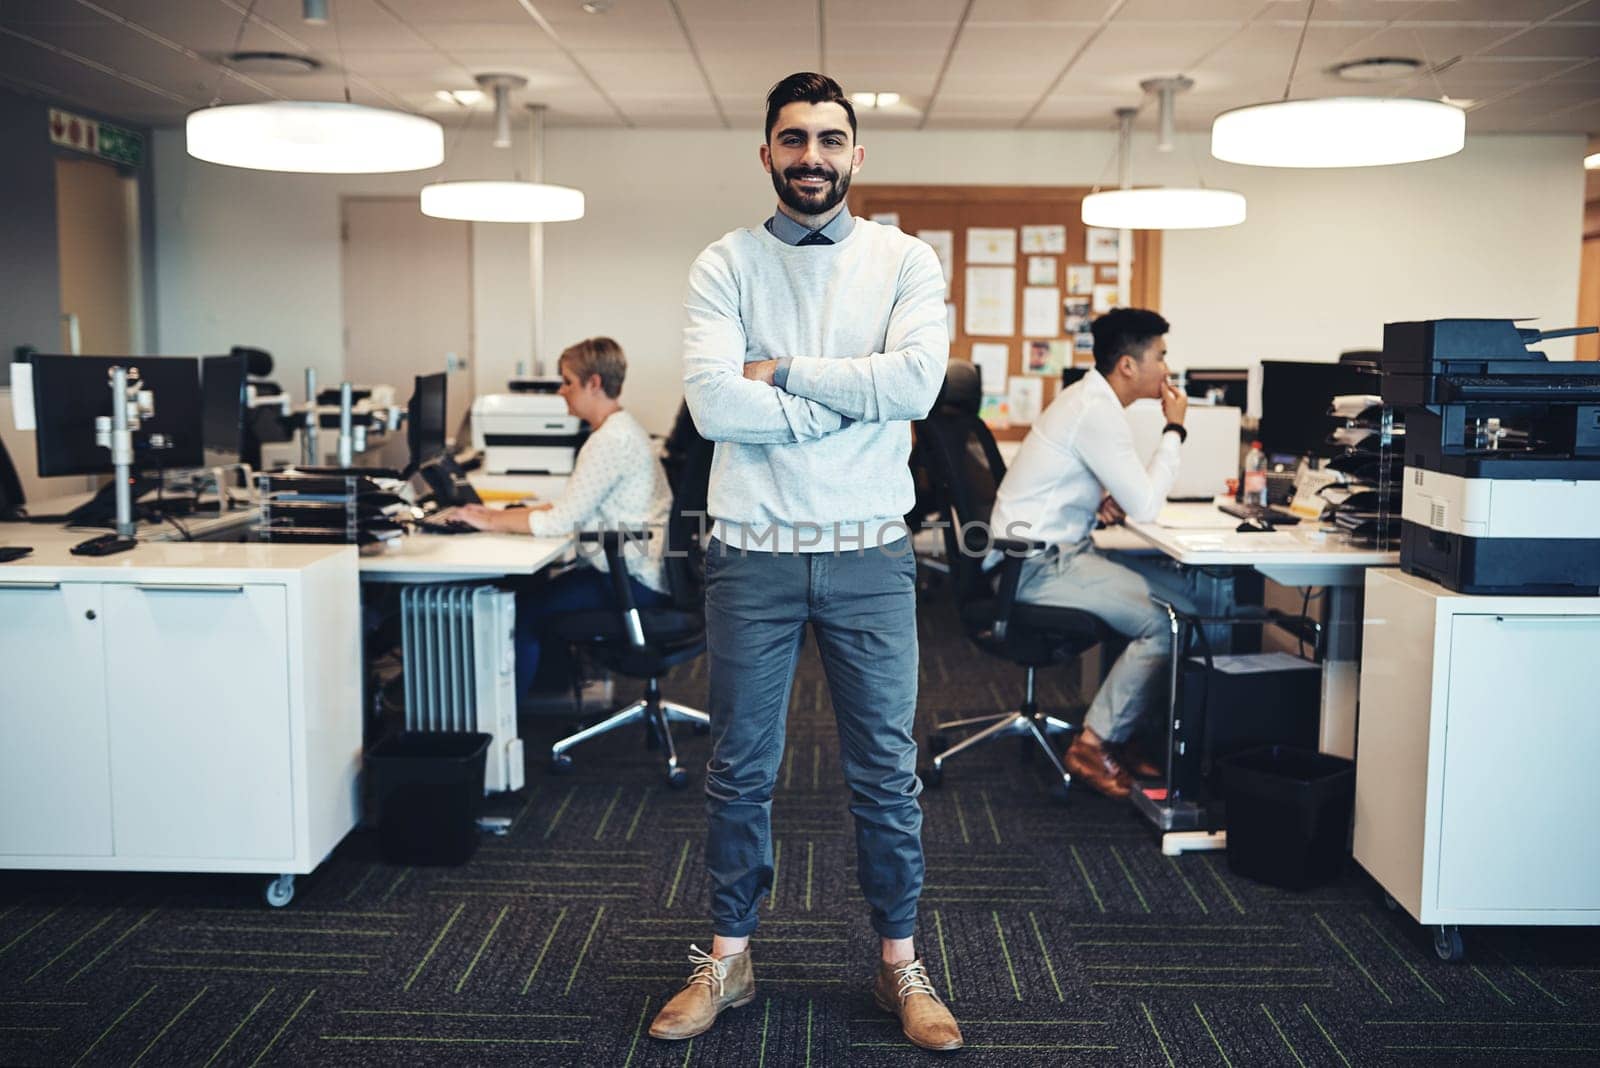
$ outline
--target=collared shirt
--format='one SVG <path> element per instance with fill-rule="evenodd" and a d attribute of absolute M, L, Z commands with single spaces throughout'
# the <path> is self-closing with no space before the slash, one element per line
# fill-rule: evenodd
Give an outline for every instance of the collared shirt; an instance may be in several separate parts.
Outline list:
<path fill-rule="evenodd" d="M 853 230 L 854 222 L 846 202 L 833 218 L 820 228 L 814 231 L 807 228 L 782 211 L 777 211 L 764 224 L 768 231 L 786 244 L 797 246 L 806 243 L 806 239 L 814 234 L 827 240 L 809 242 L 813 244 L 835 244 L 843 240 Z"/>
<path fill-rule="evenodd" d="M 1154 521 L 1178 473 L 1180 437 L 1175 431 L 1164 432 L 1148 467 L 1139 462 L 1130 424 L 1118 395 L 1098 371 L 1091 368 L 1080 381 L 1062 391 L 1033 425 L 997 492 L 990 523 L 996 536 L 1035 539 L 1063 547 L 1078 544 L 1092 532 L 1102 497 L 1108 492 L 1132 521 Z"/>

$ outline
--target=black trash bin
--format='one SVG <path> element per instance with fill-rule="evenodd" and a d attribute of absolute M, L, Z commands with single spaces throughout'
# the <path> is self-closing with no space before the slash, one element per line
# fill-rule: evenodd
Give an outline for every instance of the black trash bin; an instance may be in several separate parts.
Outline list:
<path fill-rule="evenodd" d="M 456 732 L 407 732 L 384 739 L 366 753 L 366 769 L 378 825 L 382 857 L 392 864 L 461 865 L 471 858 L 478 845 L 477 820 L 483 800 L 486 754 L 493 737 L 486 733 Z"/>
<path fill-rule="evenodd" d="M 1264 883 L 1294 890 L 1308 889 L 1338 877 L 1348 853 L 1348 840 L 1354 800 L 1355 777 L 1353 761 L 1308 750 L 1284 746 L 1266 746 L 1219 759 L 1226 807 L 1228 864 L 1233 872 Z"/>

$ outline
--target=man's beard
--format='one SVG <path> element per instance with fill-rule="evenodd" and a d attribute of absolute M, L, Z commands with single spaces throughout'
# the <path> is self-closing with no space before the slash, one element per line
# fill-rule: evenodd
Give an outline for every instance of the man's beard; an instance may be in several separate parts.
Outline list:
<path fill-rule="evenodd" d="M 781 202 L 797 214 L 810 217 L 818 216 L 829 212 L 846 198 L 852 177 L 847 173 L 839 174 L 829 171 L 790 168 L 787 172 L 771 171 L 771 177 L 774 188 Z M 807 176 L 819 176 L 831 178 L 833 182 L 814 193 L 805 191 L 791 184 L 795 179 Z"/>

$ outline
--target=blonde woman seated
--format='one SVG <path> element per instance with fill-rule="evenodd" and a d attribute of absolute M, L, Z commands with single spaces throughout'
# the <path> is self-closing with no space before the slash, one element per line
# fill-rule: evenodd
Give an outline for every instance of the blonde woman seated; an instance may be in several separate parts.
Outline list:
<path fill-rule="evenodd" d="M 593 431 L 579 452 L 564 494 L 557 500 L 518 508 L 493 509 L 480 505 L 465 505 L 453 514 L 481 530 L 559 537 L 590 529 L 647 529 L 654 535 L 649 540 L 629 539 L 624 550 L 634 600 L 641 609 L 665 604 L 669 599 L 662 557 L 665 528 L 671 504 L 670 489 L 646 431 L 618 402 L 626 372 L 626 358 L 620 346 L 608 337 L 583 340 L 562 352 L 558 366 L 562 382 L 559 392 L 571 414 L 587 422 Z M 613 604 L 605 557 L 597 552 L 586 552 L 580 557 L 585 564 L 517 597 L 517 693 L 522 696 L 531 687 L 539 662 L 539 638 L 545 620 L 552 616 L 609 607 Z"/>

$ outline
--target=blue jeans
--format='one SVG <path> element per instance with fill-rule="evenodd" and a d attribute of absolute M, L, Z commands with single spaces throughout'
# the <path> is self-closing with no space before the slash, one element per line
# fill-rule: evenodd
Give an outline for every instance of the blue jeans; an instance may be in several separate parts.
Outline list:
<path fill-rule="evenodd" d="M 615 607 L 609 576 L 588 565 L 565 573 L 534 589 L 518 592 L 516 600 L 516 684 L 518 697 L 526 695 L 533 682 L 539 665 L 541 636 L 548 620 L 553 616 Z M 668 595 L 655 591 L 630 576 L 629 581 L 636 606 L 642 609 L 662 606 L 670 601 Z"/>
<path fill-rule="evenodd" d="M 911 937 L 924 874 L 914 723 L 918 677 L 914 558 L 905 539 L 881 549 L 855 553 L 786 554 L 736 551 L 712 540 L 706 560 L 706 608 L 712 753 L 706 776 L 708 827 L 706 859 L 715 934 L 742 937 L 756 929 L 760 899 L 770 891 L 774 873 L 770 806 L 784 750 L 786 711 L 806 624 L 810 623 L 826 675 L 840 737 L 842 769 L 851 793 L 858 858 L 858 878 L 876 930 L 884 938 Z"/>

